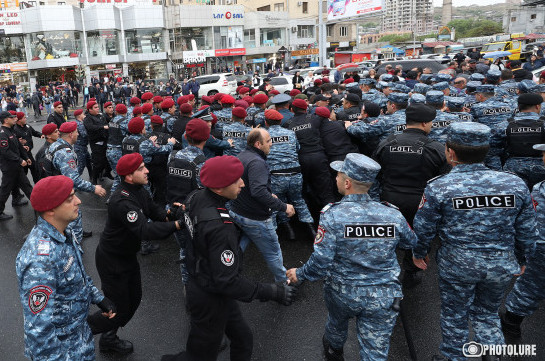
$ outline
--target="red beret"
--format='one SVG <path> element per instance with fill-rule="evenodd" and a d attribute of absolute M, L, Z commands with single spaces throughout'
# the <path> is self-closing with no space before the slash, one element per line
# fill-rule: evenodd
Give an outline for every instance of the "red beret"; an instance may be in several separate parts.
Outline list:
<path fill-rule="evenodd" d="M 187 103 L 184 103 L 180 105 L 180 113 L 187 114 L 191 113 L 192 111 L 192 107 L 191 105 Z"/>
<path fill-rule="evenodd" d="M 142 97 L 141 97 L 143 101 L 149 100 L 153 98 L 153 93 L 149 92 L 144 92 L 146 93 L 142 94 Z"/>
<path fill-rule="evenodd" d="M 326 77 L 323 77 L 322 79 L 322 83 L 330 83 L 330 79 Z"/>
<path fill-rule="evenodd" d="M 121 114 L 126 114 L 128 110 L 126 106 L 123 104 L 117 104 L 115 108 L 116 113 Z"/>
<path fill-rule="evenodd" d="M 273 109 L 267 109 L 264 114 L 266 119 L 273 120 L 281 120 L 284 118 L 282 114 L 277 111 Z"/>
<path fill-rule="evenodd" d="M 63 104 L 62 103 L 61 101 L 57 101 L 53 103 L 53 107 L 56 107 Z"/>
<path fill-rule="evenodd" d="M 169 109 L 175 105 L 174 101 L 171 99 L 167 99 L 163 100 L 160 106 L 163 109 Z"/>
<path fill-rule="evenodd" d="M 34 210 L 38 212 L 43 212 L 51 210 L 59 206 L 69 197 L 72 192 L 74 184 L 70 178 L 62 175 L 55 176 L 50 176 L 42 179 L 35 184 L 30 197 L 31 204 Z"/>
<path fill-rule="evenodd" d="M 244 85 L 241 85 L 237 86 L 237 87 L 235 91 L 237 94 L 241 91 L 239 90 L 244 87 Z"/>
<path fill-rule="evenodd" d="M 218 101 L 226 94 L 222 93 L 216 93 L 213 97 L 213 101 Z"/>
<path fill-rule="evenodd" d="M 263 94 L 258 94 L 253 97 L 255 105 L 256 104 L 265 104 L 269 99 L 267 95 Z"/>
<path fill-rule="evenodd" d="M 202 105 L 202 106 L 198 108 L 198 111 L 205 109 L 211 106 L 209 105 Z"/>
<path fill-rule="evenodd" d="M 236 106 L 238 107 L 233 108 L 232 111 L 232 115 L 242 119 L 246 118 L 247 114 L 246 110 L 244 108 L 240 107 Z"/>
<path fill-rule="evenodd" d="M 83 111 L 82 109 L 78 109 L 74 111 L 74 115 L 75 117 L 80 115 L 84 112 Z"/>
<path fill-rule="evenodd" d="M 540 78 L 545 78 L 545 71 L 542 71 L 540 75 Z"/>
<path fill-rule="evenodd" d="M 202 96 L 201 98 L 202 102 L 206 102 L 207 103 L 212 104 L 214 100 L 212 97 L 206 96 Z"/>
<path fill-rule="evenodd" d="M 212 118 L 211 123 L 213 124 L 211 125 L 215 125 L 218 121 L 218 118 L 217 117 L 214 113 L 210 113 L 210 114 Z"/>
<path fill-rule="evenodd" d="M 92 101 L 96 102 L 96 98 L 94 97 L 93 97 L 88 100 L 90 101 Z"/>
<path fill-rule="evenodd" d="M 342 84 L 347 84 L 355 82 L 354 81 L 354 79 L 352 78 L 348 78 L 342 82 L 344 83 Z"/>
<path fill-rule="evenodd" d="M 220 100 L 221 103 L 224 104 L 234 104 L 235 100 L 231 95 L 223 95 Z"/>
<path fill-rule="evenodd" d="M 132 97 L 130 100 L 130 104 L 140 104 L 141 102 L 141 100 L 137 97 Z"/>
<path fill-rule="evenodd" d="M 93 101 L 89 101 L 86 105 L 86 109 L 89 110 L 97 104 L 97 103 Z"/>
<path fill-rule="evenodd" d="M 187 96 L 189 101 L 191 101 L 195 99 L 195 95 L 194 94 L 190 94 L 188 95 Z"/>
<path fill-rule="evenodd" d="M 203 141 L 208 140 L 210 133 L 210 128 L 206 122 L 201 119 L 195 118 L 190 120 L 187 124 L 185 129 L 186 131 L 186 135 L 197 141 Z"/>
<path fill-rule="evenodd" d="M 207 160 L 204 164 L 200 172 L 200 180 L 203 185 L 210 188 L 224 188 L 234 183 L 242 176 L 244 169 L 242 162 L 237 158 L 233 156 L 226 156 L 215 157 Z"/>
<path fill-rule="evenodd" d="M 130 154 L 125 155 L 120 158 L 116 166 L 116 170 L 117 174 L 121 176 L 125 176 L 131 174 L 138 169 L 143 162 L 143 156 L 139 153 L 135 152 Z"/>
<path fill-rule="evenodd" d="M 250 91 L 250 95 L 252 95 L 252 96 L 260 90 L 257 88 L 255 88 Z"/>
<path fill-rule="evenodd" d="M 131 134 L 140 134 L 144 128 L 145 124 L 144 120 L 140 117 L 135 117 L 130 120 L 128 124 L 128 129 Z"/>
<path fill-rule="evenodd" d="M 112 102 L 107 102 L 104 104 L 104 108 L 111 106 L 113 106 Z"/>
<path fill-rule="evenodd" d="M 153 104 L 149 103 L 146 103 L 141 106 L 142 112 L 143 114 L 147 114 L 151 111 L 153 111 Z"/>
<path fill-rule="evenodd" d="M 247 109 L 249 106 L 249 104 L 245 101 L 241 99 L 237 100 L 236 100 L 234 104 L 235 107 L 242 107 L 243 109 Z"/>
<path fill-rule="evenodd" d="M 9 110 L 8 113 L 12 114 L 10 115 L 16 116 L 17 114 L 17 112 L 12 110 Z"/>
<path fill-rule="evenodd" d="M 180 97 L 179 97 L 177 101 L 178 105 L 180 105 L 184 103 L 187 103 L 189 100 L 188 96 L 182 96 Z"/>
<path fill-rule="evenodd" d="M 51 135 L 54 131 L 58 129 L 56 124 L 54 123 L 50 123 L 45 125 L 44 125 L 42 129 L 42 133 L 44 136 L 49 135 Z"/>
<path fill-rule="evenodd" d="M 327 118 L 329 118 L 331 113 L 329 109 L 326 107 L 317 107 L 315 111 L 316 115 Z"/>
<path fill-rule="evenodd" d="M 275 89 L 274 89 L 268 92 L 270 93 L 268 94 L 273 95 L 277 95 L 281 93 L 277 90 Z"/>
<path fill-rule="evenodd" d="M 244 87 L 244 86 L 240 88 L 238 92 L 238 93 L 242 95 L 243 94 L 244 94 L 248 93 L 250 89 L 248 87 Z"/>
<path fill-rule="evenodd" d="M 69 133 L 73 132 L 77 130 L 77 122 L 73 121 L 69 121 L 71 122 L 66 122 L 62 124 L 61 125 L 59 129 L 60 132 L 63 133 Z"/>
<path fill-rule="evenodd" d="M 290 96 L 295 97 L 297 95 L 301 93 L 301 91 L 297 89 L 292 89 L 289 94 Z"/>
<path fill-rule="evenodd" d="M 156 96 L 154 97 L 153 98 L 153 103 L 161 103 L 163 100 L 164 99 L 160 96 Z"/>
<path fill-rule="evenodd" d="M 159 124 L 162 125 L 164 123 L 162 118 L 161 117 L 157 115 L 152 115 L 150 119 L 151 119 L 151 123 L 155 124 Z"/>
<path fill-rule="evenodd" d="M 292 102 L 292 106 L 302 109 L 306 110 L 308 106 L 305 100 L 301 99 L 296 99 Z"/>
<path fill-rule="evenodd" d="M 135 115 L 142 114 L 142 107 L 138 106 L 134 107 L 132 112 L 134 116 Z"/>
<path fill-rule="evenodd" d="M 19 120 L 20 120 L 24 117 L 26 116 L 24 112 L 16 112 L 17 118 Z"/>
<path fill-rule="evenodd" d="M 248 104 L 252 104 L 254 101 L 253 97 L 251 96 L 245 96 L 242 100 L 246 101 Z"/>
<path fill-rule="evenodd" d="M 322 81 L 321 79 L 317 79 L 315 80 L 314 81 L 314 85 L 318 86 L 322 85 Z"/>

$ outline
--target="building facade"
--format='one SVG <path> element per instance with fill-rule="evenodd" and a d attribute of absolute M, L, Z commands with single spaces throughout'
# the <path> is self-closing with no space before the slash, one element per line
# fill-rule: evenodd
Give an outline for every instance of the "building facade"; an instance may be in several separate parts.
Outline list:
<path fill-rule="evenodd" d="M 388 32 L 413 31 L 418 35 L 423 35 L 433 33 L 433 5 L 432 0 L 385 0 L 384 3 L 385 10 L 382 16 L 382 32 Z"/>
<path fill-rule="evenodd" d="M 511 34 L 514 33 L 523 33 L 527 34 L 534 33 L 541 33 L 545 32 L 545 5 L 539 5 L 537 6 L 528 6 L 520 7 L 508 10 L 503 17 L 503 27 L 506 32 Z"/>

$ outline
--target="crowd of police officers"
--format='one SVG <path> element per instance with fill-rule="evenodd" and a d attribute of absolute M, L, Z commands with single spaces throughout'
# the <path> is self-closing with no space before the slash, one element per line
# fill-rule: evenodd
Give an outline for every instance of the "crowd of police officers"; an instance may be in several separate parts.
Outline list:
<path fill-rule="evenodd" d="M 26 124 L 24 113 L 0 113 L 1 210 L 11 194 L 14 207 L 26 204 L 20 190 L 30 199 L 31 186 L 25 174 L 30 170 L 35 181 L 60 174 L 72 179 L 74 189 L 106 197 L 107 193 L 101 184 L 106 176 L 114 180 L 108 199 L 108 218 L 96 252 L 96 264 L 108 305 L 87 319 L 93 333 L 101 333 L 100 349 L 125 354 L 133 351 L 132 343 L 116 336 L 117 329 L 127 324 L 138 308 L 142 292 L 137 253 L 148 254 L 159 249 L 151 240 L 174 235 L 180 246 L 180 264 L 192 325 L 186 351 L 164 359 L 216 360 L 224 333 L 231 341 L 231 360 L 251 360 L 252 335 L 234 301 L 273 300 L 289 306 L 301 281 L 325 279 L 324 295 L 329 314 L 323 341 L 327 360 L 342 360 L 348 319 L 356 316 L 361 360 L 387 360 L 389 340 L 398 311 L 395 306 L 402 294 L 395 248 L 404 248 L 402 285 L 408 288 L 418 286 L 427 263 L 432 240 L 439 239 L 442 245 L 438 254 L 443 342 L 435 360 L 465 360 L 466 352 L 462 345 L 469 341 L 469 319 L 475 331 L 474 340 L 484 345 L 520 341 L 522 320 L 533 312 L 545 295 L 542 221 L 545 213 L 543 209 L 545 170 L 542 157 L 545 151 L 544 111 L 545 85 L 526 80 L 516 82 L 510 69 L 471 74 L 468 82 L 456 86 L 448 71 L 424 75 L 419 68 L 411 70 L 411 82 L 387 73 L 375 78 L 347 79 L 341 84 L 330 83 L 328 78 L 315 79 L 312 87 L 281 94 L 265 81 L 258 89 L 239 85 L 235 96 L 221 93 L 196 99 L 191 94 L 174 100 L 147 93 L 130 99 L 130 105 L 106 103 L 102 114 L 94 98 L 73 113 L 75 121 L 66 120 L 62 103 L 57 102 L 41 133 Z M 242 252 L 238 244 L 243 224 L 239 224 L 230 207 L 244 186 L 251 193 L 264 191 L 291 207 L 315 238 L 315 251 L 306 265 L 287 271 L 283 283 L 257 284 L 240 275 Z M 26 355 L 37 361 L 51 355 L 27 319 L 39 317 L 42 309 L 60 306 L 46 303 L 56 292 L 40 289 L 40 299 L 19 280 L 25 318 Z M 249 148 L 267 162 L 261 189 L 236 157 Z M 285 239 L 296 239 L 287 215 L 262 206 Z M 69 226 L 77 248 L 84 237 L 80 211 Z M 501 298 L 514 274 L 520 277 L 509 295 L 506 314 L 498 315 Z M 37 252 L 17 261 L 31 263 L 51 246 L 36 241 Z M 43 147 L 32 157 L 32 136 L 46 138 Z M 500 360 L 501 356 L 485 353 L 484 360 Z M 101 312 L 116 311 L 115 317 L 104 317 Z M 0 220 L 13 218 L 1 211 Z M 82 178 L 86 167 L 90 181 Z"/>

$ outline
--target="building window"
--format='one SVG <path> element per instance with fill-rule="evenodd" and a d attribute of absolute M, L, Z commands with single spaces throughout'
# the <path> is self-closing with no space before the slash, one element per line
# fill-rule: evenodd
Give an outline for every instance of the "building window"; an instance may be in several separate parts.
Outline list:
<path fill-rule="evenodd" d="M 313 38 L 314 36 L 314 26 L 312 25 L 301 25 L 297 26 L 297 37 L 300 38 Z"/>
<path fill-rule="evenodd" d="M 45 2 L 41 1 L 38 3 L 41 5 L 45 5 Z"/>
<path fill-rule="evenodd" d="M 347 35 L 348 30 L 347 26 L 340 26 L 339 29 L 339 36 L 342 37 L 346 37 Z"/>
<path fill-rule="evenodd" d="M 89 56 L 93 57 L 115 55 L 119 55 L 119 32 L 116 30 L 102 30 L 98 31 L 91 31 L 87 32 L 87 40 Z"/>
<path fill-rule="evenodd" d="M 28 36 L 30 36 L 31 56 L 32 56 L 31 61 L 49 59 L 70 58 L 78 58 L 82 53 L 81 33 L 76 31 L 52 31 L 50 32 L 33 33 Z"/>
<path fill-rule="evenodd" d="M 0 63 L 11 63 L 24 62 L 26 61 L 25 52 L 25 47 L 24 43 L 23 36 L 9 35 L 0 37 Z"/>
<path fill-rule="evenodd" d="M 126 30 L 125 32 L 127 53 L 132 54 L 147 53 L 151 53 L 164 52 L 163 30 L 159 28 L 154 29 L 144 29 Z"/>
<path fill-rule="evenodd" d="M 255 29 L 247 29 L 249 30 L 244 30 L 244 47 L 247 48 L 254 48 L 256 47 L 255 40 Z"/>
<path fill-rule="evenodd" d="M 302 11 L 304 14 L 308 14 L 308 2 L 304 1 L 306 2 L 302 2 Z"/>
<path fill-rule="evenodd" d="M 215 49 L 241 48 L 243 47 L 243 37 L 244 35 L 243 26 L 223 26 L 221 27 L 214 27 L 214 39 Z"/>
<path fill-rule="evenodd" d="M 271 6 L 269 5 L 265 6 L 262 7 L 258 8 L 257 7 L 257 11 L 271 11 Z"/>
<path fill-rule="evenodd" d="M 275 28 L 268 29 L 263 27 L 260 32 L 260 46 L 280 46 L 285 45 L 284 41 L 285 35 L 285 29 Z"/>
<path fill-rule="evenodd" d="M 515 22 L 516 21 L 516 17 L 511 17 L 511 22 Z"/>
<path fill-rule="evenodd" d="M 333 32 L 333 25 L 327 25 L 326 28 L 326 35 L 327 37 L 331 37 Z"/>
<path fill-rule="evenodd" d="M 284 11 L 284 3 L 275 3 L 274 6 L 274 11 Z"/>
<path fill-rule="evenodd" d="M 66 5 L 66 2 L 57 2 L 57 5 Z"/>
<path fill-rule="evenodd" d="M 536 20 L 537 15 L 535 14 L 531 14 L 530 19 L 534 20 L 535 18 Z"/>

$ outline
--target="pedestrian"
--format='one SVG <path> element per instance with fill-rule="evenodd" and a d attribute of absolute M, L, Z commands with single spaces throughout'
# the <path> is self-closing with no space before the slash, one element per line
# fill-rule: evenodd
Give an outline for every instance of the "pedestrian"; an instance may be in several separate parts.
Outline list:
<path fill-rule="evenodd" d="M 243 254 L 239 243 L 240 231 L 226 210 L 226 201 L 236 201 L 245 184 L 242 178 L 245 170 L 240 160 L 232 156 L 222 156 L 207 160 L 200 172 L 201 183 L 207 188 L 197 191 L 188 205 L 189 215 L 185 217 L 187 226 L 193 236 L 188 242 L 187 257 L 189 280 L 186 290 L 187 298 L 187 306 L 191 320 L 191 326 L 188 337 L 186 351 L 176 355 L 167 355 L 162 357 L 161 361 L 213 361 L 217 359 L 221 342 L 224 334 L 230 339 L 230 360 L 251 361 L 253 346 L 253 335 L 242 315 L 237 301 L 250 302 L 255 299 L 266 301 L 272 300 L 284 305 L 291 305 L 295 296 L 295 289 L 291 286 L 268 283 L 259 283 L 248 280 L 241 273 Z"/>
<path fill-rule="evenodd" d="M 337 189 L 343 196 L 342 201 L 327 206 L 321 211 L 320 224 L 314 242 L 314 251 L 307 262 L 300 268 L 292 268 L 286 272 L 290 282 L 297 283 L 304 280 L 315 281 L 324 279 L 324 299 L 329 314 L 322 340 L 326 359 L 333 361 L 344 360 L 343 347 L 347 338 L 348 324 L 349 318 L 355 318 L 360 351 L 360 361 L 386 361 L 388 357 L 389 342 L 397 317 L 397 311 L 392 307 L 396 298 L 402 298 L 402 293 L 398 278 L 400 271 L 395 250 L 398 247 L 410 249 L 416 244 L 417 238 L 399 211 L 393 208 L 371 200 L 367 194 L 381 166 L 366 156 L 355 153 L 349 153 L 345 160 L 332 162 L 331 167 L 337 171 Z"/>
<path fill-rule="evenodd" d="M 195 98 L 198 101 L 199 92 L 200 88 L 200 83 L 194 78 L 196 77 L 192 77 L 189 83 L 190 85 L 191 93 Z"/>
<path fill-rule="evenodd" d="M 500 328 L 498 312 L 503 296 L 513 277 L 524 273 L 525 261 L 533 250 L 537 237 L 535 213 L 529 191 L 525 183 L 515 175 L 490 169 L 483 164 L 490 145 L 491 128 L 475 122 L 459 122 L 449 125 L 445 154 L 453 168 L 451 172 L 428 182 L 414 221 L 414 228 L 419 240 L 413 251 L 415 265 L 426 270 L 430 243 L 437 235 L 441 240 L 441 246 L 437 253 L 437 263 L 439 271 L 439 289 L 441 296 L 441 320 L 442 342 L 440 348 L 442 356 L 435 356 L 432 360 L 465 360 L 463 345 L 469 341 L 469 320 L 475 333 L 475 341 L 484 345 L 500 345 L 506 343 Z M 486 360 L 499 360 L 494 356 L 485 354 Z"/>
<path fill-rule="evenodd" d="M 93 173 L 91 179 L 92 184 L 98 184 L 101 177 L 106 168 L 107 161 L 106 154 L 108 131 L 109 126 L 104 121 L 100 114 L 99 106 L 95 101 L 91 101 L 86 104 L 86 108 L 88 112 L 83 121 L 88 135 L 91 152 L 91 157 Z"/>

